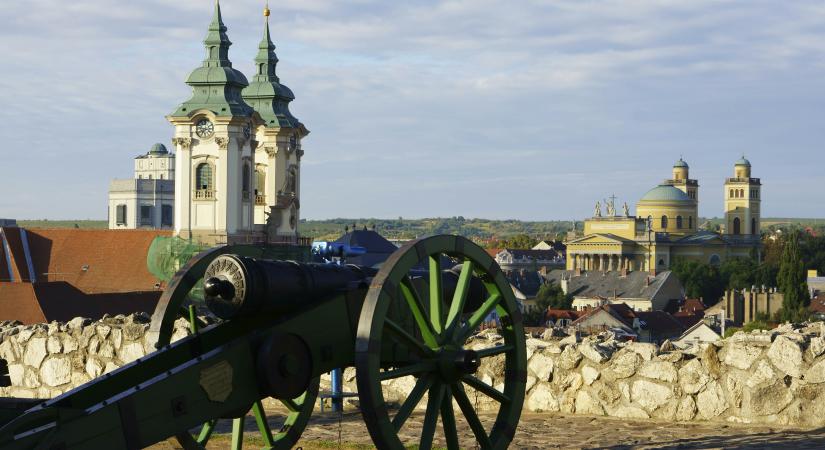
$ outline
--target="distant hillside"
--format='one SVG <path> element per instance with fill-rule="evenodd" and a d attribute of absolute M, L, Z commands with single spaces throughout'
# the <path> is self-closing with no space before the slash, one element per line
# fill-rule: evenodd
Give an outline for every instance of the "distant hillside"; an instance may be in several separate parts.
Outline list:
<path fill-rule="evenodd" d="M 52 220 L 44 219 L 42 220 L 17 220 L 18 226 L 26 228 L 71 228 L 94 229 L 106 229 L 108 226 L 108 221 L 104 220 Z"/>

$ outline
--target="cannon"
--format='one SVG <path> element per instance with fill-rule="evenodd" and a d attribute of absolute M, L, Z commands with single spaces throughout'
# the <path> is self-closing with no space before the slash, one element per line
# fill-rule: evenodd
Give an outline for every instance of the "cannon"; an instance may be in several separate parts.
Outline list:
<path fill-rule="evenodd" d="M 0 449 L 137 449 L 174 437 L 186 449 L 204 449 L 220 419 L 233 419 L 233 446 L 240 449 L 244 417 L 252 410 L 267 449 L 292 448 L 310 419 L 318 393 L 320 376 L 335 368 L 355 367 L 360 412 L 375 446 L 382 449 L 401 449 L 411 444 L 427 450 L 439 432 L 450 450 L 459 448 L 457 422 L 464 419 L 481 449 L 505 449 L 513 439 L 524 400 L 526 380 L 526 350 L 522 320 L 512 291 L 497 264 L 485 251 L 464 237 L 441 235 L 412 241 L 395 252 L 379 269 L 346 265 L 316 264 L 266 259 L 265 249 L 248 246 L 225 246 L 205 251 L 188 262 L 168 284 L 153 315 L 149 332 L 158 350 L 53 399 L 39 402 L 9 401 L 0 404 Z M 480 325 L 494 315 L 504 343 L 483 345 L 471 338 Z M 413 386 L 407 398 L 394 402 L 385 399 L 382 383 L 408 376 Z M 271 431 L 262 402 L 267 396 L 282 402 L 287 412 L 279 431 Z M 496 357 L 504 375 L 496 387 L 474 376 L 483 359 Z M 193 306 L 185 307 L 191 291 L 202 282 L 204 305 L 218 320 L 208 326 L 200 320 Z M 423 410 L 422 428 L 418 442 L 403 442 L 399 434 L 415 410 Z M 482 421 L 469 392 L 488 397 L 497 408 L 494 421 Z M 188 317 L 193 334 L 171 343 L 175 320 Z M 13 407 L 19 408 L 16 414 L 7 413 Z"/>

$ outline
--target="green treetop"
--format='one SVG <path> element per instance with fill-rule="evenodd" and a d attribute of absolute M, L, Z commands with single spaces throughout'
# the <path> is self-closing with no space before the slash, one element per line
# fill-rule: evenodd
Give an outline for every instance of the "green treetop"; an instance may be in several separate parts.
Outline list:
<path fill-rule="evenodd" d="M 807 317 L 807 307 L 810 301 L 806 279 L 805 269 L 801 259 L 797 233 L 792 233 L 783 250 L 779 271 L 777 276 L 778 286 L 783 295 L 782 315 L 784 320 L 791 321 L 801 321 Z"/>
<path fill-rule="evenodd" d="M 249 103 L 260 115 L 265 122 L 267 127 L 274 128 L 297 128 L 301 126 L 300 121 L 292 115 L 288 108 L 289 104 L 295 97 L 291 90 L 281 83 L 276 73 L 276 68 L 278 61 L 274 45 L 270 37 L 269 22 L 269 11 L 268 6 L 264 11 L 265 21 L 264 34 L 259 46 L 258 54 L 254 60 L 256 69 L 256 73 L 251 84 L 243 90 L 243 99 Z"/>
<path fill-rule="evenodd" d="M 207 109 L 220 116 L 250 116 L 254 110 L 242 99 L 241 91 L 249 84 L 246 78 L 240 71 L 233 68 L 228 56 L 228 51 L 231 44 L 226 34 L 227 29 L 222 20 L 219 2 L 216 0 L 213 19 L 209 26 L 207 35 L 203 42 L 206 50 L 206 57 L 201 67 L 196 68 L 189 76 L 186 82 L 192 89 L 193 94 L 191 98 L 182 104 L 172 113 L 171 117 L 186 117 L 193 111 L 199 109 Z"/>

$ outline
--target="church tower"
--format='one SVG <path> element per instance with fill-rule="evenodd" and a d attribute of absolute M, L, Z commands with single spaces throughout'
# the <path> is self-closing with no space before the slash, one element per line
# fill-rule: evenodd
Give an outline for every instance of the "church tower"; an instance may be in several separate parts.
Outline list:
<path fill-rule="evenodd" d="M 231 44 L 226 34 L 227 29 L 222 21 L 220 5 L 216 0 L 213 18 L 204 41 L 206 57 L 201 67 L 196 68 L 185 81 L 192 89 L 192 97 L 180 105 L 167 119 L 175 128 L 172 142 L 176 150 L 175 175 L 175 234 L 183 238 L 189 238 L 209 244 L 248 242 L 253 232 L 252 168 L 254 163 L 252 132 L 259 124 L 252 107 L 244 102 L 241 92 L 248 84 L 246 77 L 239 71 L 233 68 L 228 56 L 228 50 Z"/>
<path fill-rule="evenodd" d="M 303 152 L 300 141 L 310 132 L 289 110 L 289 103 L 296 98 L 291 90 L 281 82 L 276 73 L 277 58 L 274 45 L 270 37 L 269 22 L 270 9 L 266 7 L 264 11 L 264 30 L 255 61 L 255 75 L 251 84 L 243 90 L 243 100 L 253 107 L 261 119 L 255 130 L 253 153 L 255 180 L 254 224 L 266 224 L 269 241 L 288 241 L 297 237 L 297 224 L 299 219 L 300 197 L 300 163 Z"/>
<path fill-rule="evenodd" d="M 684 192 L 692 199 L 698 203 L 698 191 L 699 185 L 697 179 L 689 179 L 689 165 L 681 158 L 673 165 L 673 177 L 665 183 L 671 185 Z"/>
<path fill-rule="evenodd" d="M 759 237 L 761 192 L 761 185 L 760 178 L 751 178 L 751 164 L 744 156 L 734 163 L 734 178 L 727 178 L 724 186 L 725 204 L 725 235 L 740 236 Z"/>

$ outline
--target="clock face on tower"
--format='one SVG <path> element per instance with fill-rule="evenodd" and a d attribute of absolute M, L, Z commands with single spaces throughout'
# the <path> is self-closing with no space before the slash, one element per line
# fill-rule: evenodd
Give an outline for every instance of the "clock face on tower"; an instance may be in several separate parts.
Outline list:
<path fill-rule="evenodd" d="M 214 127 L 211 121 L 207 119 L 200 119 L 196 124 L 196 133 L 198 137 L 203 138 L 207 138 L 212 136 L 214 132 Z"/>

